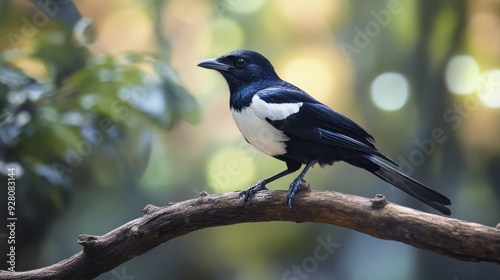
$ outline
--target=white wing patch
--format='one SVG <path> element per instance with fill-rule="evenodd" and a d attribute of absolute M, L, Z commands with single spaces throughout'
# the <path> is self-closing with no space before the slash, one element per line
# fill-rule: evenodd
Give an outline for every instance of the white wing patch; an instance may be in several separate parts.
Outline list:
<path fill-rule="evenodd" d="M 303 103 L 283 103 L 281 104 L 267 103 L 255 95 L 250 106 L 239 112 L 234 110 L 230 110 L 239 129 L 245 138 L 257 149 L 271 156 L 281 155 L 286 153 L 286 141 L 291 140 L 283 132 L 275 128 L 265 120 L 267 119 L 274 120 L 282 120 L 293 114 L 298 112 Z"/>
<path fill-rule="evenodd" d="M 252 99 L 252 103 L 250 107 L 253 107 L 255 111 L 259 113 L 264 119 L 267 118 L 274 121 L 277 120 L 282 120 L 293 114 L 298 112 L 300 108 L 303 104 L 302 102 L 296 103 L 267 103 L 264 101 L 256 94 Z"/>

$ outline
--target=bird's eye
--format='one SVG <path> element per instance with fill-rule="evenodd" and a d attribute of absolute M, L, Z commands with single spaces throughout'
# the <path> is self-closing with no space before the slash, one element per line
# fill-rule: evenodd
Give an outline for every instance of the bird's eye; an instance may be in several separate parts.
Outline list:
<path fill-rule="evenodd" d="M 236 61 L 235 65 L 239 68 L 241 68 L 245 66 L 246 65 L 246 61 L 242 58 L 238 58 Z"/>

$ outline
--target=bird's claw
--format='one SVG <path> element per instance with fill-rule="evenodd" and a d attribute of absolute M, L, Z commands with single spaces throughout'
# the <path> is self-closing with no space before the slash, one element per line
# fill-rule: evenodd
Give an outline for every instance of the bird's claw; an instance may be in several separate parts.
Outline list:
<path fill-rule="evenodd" d="M 239 195 L 241 198 L 243 195 L 243 206 L 246 208 L 248 208 L 247 203 L 250 198 L 256 193 L 262 190 L 267 190 L 267 189 L 264 182 L 262 181 L 260 181 L 254 185 L 250 187 L 246 190 L 245 191 L 241 191 Z"/>
<path fill-rule="evenodd" d="M 305 180 L 301 179 L 295 179 L 290 185 L 286 199 L 286 206 L 287 204 L 289 208 L 292 208 L 291 203 L 292 205 L 292 201 L 296 193 L 300 190 L 300 186 L 304 183 L 308 183 Z"/>

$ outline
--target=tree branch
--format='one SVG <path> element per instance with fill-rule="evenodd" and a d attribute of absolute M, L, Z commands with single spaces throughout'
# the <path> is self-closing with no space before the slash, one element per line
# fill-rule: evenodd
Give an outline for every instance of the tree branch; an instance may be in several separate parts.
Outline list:
<path fill-rule="evenodd" d="M 0 279 L 91 279 L 139 255 L 143 254 L 164 242 L 200 229 L 249 222 L 283 221 L 327 223 L 349 228 L 378 238 L 399 241 L 432 252 L 466 261 L 482 261 L 500 263 L 500 229 L 422 212 L 387 202 L 382 195 L 377 195 L 374 199 L 370 199 L 328 191 L 303 191 L 297 196 L 291 209 L 284 204 L 286 192 L 280 191 L 261 191 L 255 195 L 248 209 L 243 207 L 237 192 L 212 195 L 202 193 L 200 198 L 174 203 L 170 203 L 162 207 L 147 205 L 144 210 L 145 215 L 127 223 L 101 236 L 87 235 L 80 235 L 77 240 L 84 248 L 82 252 L 51 266 L 24 272 L 14 272 L 0 271 Z"/>

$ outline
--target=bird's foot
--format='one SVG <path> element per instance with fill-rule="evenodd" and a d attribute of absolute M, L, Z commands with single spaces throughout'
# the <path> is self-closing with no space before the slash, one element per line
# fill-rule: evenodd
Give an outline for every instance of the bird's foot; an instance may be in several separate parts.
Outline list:
<path fill-rule="evenodd" d="M 259 181 L 254 185 L 250 187 L 246 190 L 245 191 L 241 191 L 239 195 L 241 198 L 243 195 L 243 206 L 248 209 L 247 204 L 248 200 L 256 193 L 262 190 L 267 190 L 264 181 Z"/>
<path fill-rule="evenodd" d="M 286 204 L 291 208 L 292 201 L 294 197 L 297 192 L 303 189 L 310 189 L 310 187 L 309 183 L 302 179 L 295 179 L 290 185 L 286 200 Z"/>

